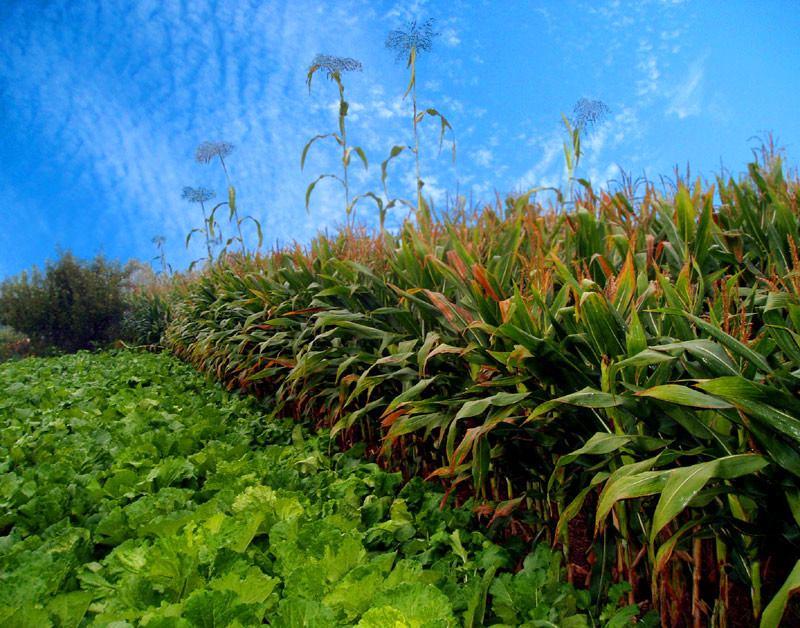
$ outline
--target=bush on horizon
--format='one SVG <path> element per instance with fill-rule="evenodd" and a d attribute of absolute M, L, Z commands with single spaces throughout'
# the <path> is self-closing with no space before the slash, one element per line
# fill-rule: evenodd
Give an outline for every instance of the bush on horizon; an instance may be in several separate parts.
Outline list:
<path fill-rule="evenodd" d="M 28 336 L 34 353 L 41 355 L 64 352 L 69 353 L 84 349 L 91 350 L 107 346 L 119 337 L 121 324 L 126 307 L 126 294 L 128 290 L 128 272 L 122 268 L 117 260 L 111 261 L 98 254 L 92 261 L 81 260 L 68 251 L 62 251 L 56 261 L 48 261 L 44 273 L 35 267 L 29 272 L 25 271 L 0 283 L 0 323 Z"/>

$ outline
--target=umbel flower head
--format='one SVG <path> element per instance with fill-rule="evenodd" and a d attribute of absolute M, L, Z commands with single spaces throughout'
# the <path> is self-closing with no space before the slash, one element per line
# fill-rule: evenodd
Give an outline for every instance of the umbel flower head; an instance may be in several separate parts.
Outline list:
<path fill-rule="evenodd" d="M 385 45 L 386 48 L 397 53 L 395 61 L 398 62 L 409 59 L 412 47 L 418 53 L 430 50 L 434 38 L 441 34 L 434 32 L 432 25 L 435 19 L 430 18 L 418 27 L 416 20 L 407 23 L 402 27 L 391 31 L 386 38 Z"/>
<path fill-rule="evenodd" d="M 610 110 L 601 100 L 590 100 L 586 98 L 580 98 L 574 107 L 573 112 L 573 116 L 570 120 L 570 124 L 575 128 L 583 128 L 592 131 L 597 123 L 601 123 Z"/>
<path fill-rule="evenodd" d="M 203 163 L 209 163 L 213 158 L 218 156 L 223 159 L 233 152 L 235 148 L 233 144 L 226 142 L 211 142 L 207 141 L 200 144 L 196 151 L 196 161 Z"/>
<path fill-rule="evenodd" d="M 329 74 L 356 71 L 363 72 L 362 64 L 357 60 L 352 58 L 340 57 L 324 54 L 317 54 L 309 67 L 309 72 L 317 67 L 325 69 Z"/>
<path fill-rule="evenodd" d="M 191 203 L 203 203 L 215 197 L 216 195 L 214 191 L 201 186 L 195 189 L 187 186 L 182 189 L 182 198 Z"/>

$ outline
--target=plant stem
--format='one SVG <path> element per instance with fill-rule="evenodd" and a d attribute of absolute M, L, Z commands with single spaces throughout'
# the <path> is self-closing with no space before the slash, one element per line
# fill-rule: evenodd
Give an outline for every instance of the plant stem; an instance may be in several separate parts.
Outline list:
<path fill-rule="evenodd" d="M 245 253 L 245 248 L 242 235 L 240 224 L 238 217 L 238 212 L 234 205 L 233 209 L 234 211 L 234 215 L 237 224 L 237 228 L 239 235 L 240 242 L 242 246 L 242 252 Z M 218 154 L 223 170 L 225 174 L 229 189 L 232 187 L 227 169 L 225 165 L 224 160 L 221 154 Z"/>
<path fill-rule="evenodd" d="M 211 228 L 211 224 L 206 215 L 204 207 L 204 202 L 201 200 L 200 202 L 202 211 L 204 216 L 204 222 L 206 225 L 206 242 L 207 246 L 208 258 L 209 263 L 213 262 L 212 261 L 212 255 L 210 243 L 210 239 L 209 232 Z"/>
<path fill-rule="evenodd" d="M 417 218 L 419 222 L 419 216 L 421 209 L 421 192 L 418 144 L 417 121 L 416 90 L 415 60 L 412 63 L 412 71 L 414 78 L 412 89 L 414 139 L 414 149 L 416 164 L 417 198 Z M 415 59 L 415 50 L 412 47 L 412 59 Z"/>

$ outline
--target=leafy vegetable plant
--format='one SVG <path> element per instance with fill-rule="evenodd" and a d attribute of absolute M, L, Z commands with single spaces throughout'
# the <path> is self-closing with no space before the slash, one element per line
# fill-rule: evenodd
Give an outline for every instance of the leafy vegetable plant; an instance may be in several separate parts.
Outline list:
<path fill-rule="evenodd" d="M 186 628 L 271 625 L 276 626 L 420 627 L 488 625 L 494 619 L 510 620 L 508 603 L 522 605 L 524 622 L 530 602 L 517 584 L 544 563 L 547 573 L 536 571 L 540 586 L 564 593 L 569 600 L 583 599 L 567 585 L 559 584 L 558 556 L 541 546 L 521 574 L 496 576 L 520 559 L 492 542 L 474 526 L 470 510 L 441 507 L 442 493 L 418 479 L 404 485 L 401 476 L 360 460 L 355 452 L 328 454 L 328 434 L 311 436 L 299 425 L 277 418 L 252 398 L 244 398 L 197 378 L 191 368 L 164 354 L 109 353 L 83 354 L 0 365 L 0 528 L 0 626 L 168 626 Z M 551 595 L 536 602 L 536 617 L 580 616 L 578 604 Z"/>

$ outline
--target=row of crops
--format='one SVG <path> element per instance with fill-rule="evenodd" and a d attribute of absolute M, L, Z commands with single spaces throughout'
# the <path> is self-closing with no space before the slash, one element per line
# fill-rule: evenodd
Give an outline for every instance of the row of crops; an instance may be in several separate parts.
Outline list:
<path fill-rule="evenodd" d="M 738 181 L 718 179 L 715 185 L 682 183 L 668 199 L 649 188 L 637 198 L 633 189 L 596 194 L 587 183 L 571 209 L 548 210 L 527 195 L 473 212 L 452 211 L 436 220 L 426 208 L 398 234 L 372 235 L 346 227 L 337 237 L 319 236 L 308 249 L 287 250 L 268 256 L 235 256 L 214 265 L 176 297 L 164 341 L 170 351 L 233 388 L 265 398 L 280 413 L 314 429 L 324 428 L 344 448 L 357 445 L 387 468 L 437 483 L 459 504 L 471 499 L 477 517 L 491 530 L 560 547 L 566 560 L 567 579 L 599 600 L 613 583 L 627 583 L 627 602 L 656 610 L 663 625 L 776 625 L 794 615 L 789 594 L 800 585 L 800 400 L 800 282 L 798 182 L 784 175 L 780 159 L 766 159 Z"/>
<path fill-rule="evenodd" d="M 301 426 L 268 413 L 260 403 L 199 379 L 190 367 L 165 354 L 88 353 L 60 357 L 0 364 L 0 624 L 4 628 L 239 628 L 268 625 L 278 628 L 442 628 L 458 626 L 629 626 L 639 607 L 618 605 L 628 588 L 618 584 L 601 603 L 566 583 L 560 555 L 541 542 L 534 550 L 518 538 L 498 545 L 476 527 L 469 507 L 441 507 L 442 489 L 418 478 L 404 484 L 400 474 L 361 460 L 357 449 L 332 452 L 327 432 L 311 435 Z M 652 612 L 646 625 L 656 626 L 659 618 Z"/>

